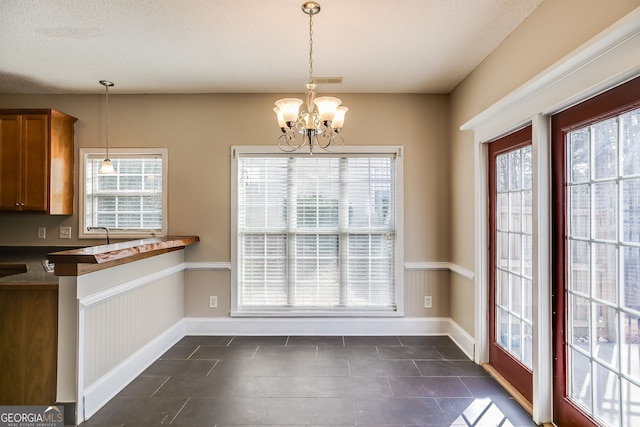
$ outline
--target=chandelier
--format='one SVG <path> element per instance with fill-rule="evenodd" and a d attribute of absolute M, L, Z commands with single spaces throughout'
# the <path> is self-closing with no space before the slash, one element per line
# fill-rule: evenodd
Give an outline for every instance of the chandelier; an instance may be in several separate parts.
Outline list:
<path fill-rule="evenodd" d="M 280 149 L 286 152 L 292 152 L 308 146 L 312 155 L 314 145 L 328 151 L 330 146 L 339 147 L 344 144 L 343 138 L 340 134 L 348 108 L 340 105 L 342 101 L 338 98 L 326 96 L 316 97 L 315 90 L 317 86 L 313 77 L 313 15 L 318 14 L 321 8 L 317 2 L 307 2 L 302 5 L 302 11 L 309 15 L 309 79 L 306 85 L 306 111 L 300 109 L 304 101 L 297 98 L 283 98 L 276 101 L 274 110 L 277 116 L 278 122 L 282 132 L 277 141 Z"/>

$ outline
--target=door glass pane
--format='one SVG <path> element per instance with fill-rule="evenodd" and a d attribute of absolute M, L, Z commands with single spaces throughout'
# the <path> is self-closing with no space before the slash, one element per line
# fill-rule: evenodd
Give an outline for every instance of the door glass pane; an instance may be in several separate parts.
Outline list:
<path fill-rule="evenodd" d="M 567 371 L 573 381 L 570 382 L 569 387 L 569 397 L 573 399 L 573 401 L 590 413 L 592 406 L 591 400 L 592 386 L 592 380 L 590 359 L 583 354 L 575 350 L 572 350 L 569 355 L 570 369 Z"/>
<path fill-rule="evenodd" d="M 533 254 L 531 180 L 531 147 L 527 146 L 496 156 L 496 186 L 497 190 L 495 211 L 496 219 L 496 305 L 496 341 L 513 357 L 530 369 L 532 365 L 531 325 L 532 305 L 532 288 L 531 283 Z"/>
<path fill-rule="evenodd" d="M 594 124 L 592 128 L 594 135 L 593 139 L 594 151 L 593 163 L 594 165 L 594 179 L 599 180 L 609 178 L 614 178 L 617 174 L 617 143 L 618 137 L 617 118 L 613 118 L 608 120 Z"/>
<path fill-rule="evenodd" d="M 504 271 L 500 271 L 496 277 L 497 283 L 496 282 L 497 291 L 496 289 L 497 300 L 497 304 L 502 307 L 507 308 L 509 299 L 508 300 L 509 290 L 509 274 Z"/>
<path fill-rule="evenodd" d="M 496 204 L 497 202 L 496 219 L 496 225 L 498 230 L 508 230 L 509 226 L 508 224 L 509 212 L 509 193 L 504 193 L 502 194 L 498 194 Z"/>
<path fill-rule="evenodd" d="M 522 235 L 517 233 L 510 233 L 509 237 L 510 239 L 509 245 L 510 245 L 509 263 L 510 271 L 514 273 L 520 273 L 522 265 Z"/>
<path fill-rule="evenodd" d="M 522 355 L 524 364 L 527 366 L 532 366 L 532 353 L 533 355 L 532 346 L 532 333 L 533 335 L 532 325 L 529 323 L 523 323 L 524 327 L 523 346 L 523 353 Z"/>
<path fill-rule="evenodd" d="M 594 328 L 597 334 L 597 338 L 594 342 L 594 357 L 613 368 L 618 368 L 618 351 L 617 338 L 618 334 L 617 327 L 617 311 L 613 308 L 600 304 L 595 304 L 596 315 Z"/>
<path fill-rule="evenodd" d="M 590 141 L 588 129 L 584 128 L 570 133 L 568 137 L 570 149 L 568 156 L 570 160 L 569 169 L 571 180 L 574 183 L 578 183 L 588 181 L 590 176 L 590 146 L 589 141 Z"/>
<path fill-rule="evenodd" d="M 640 422 L 640 394 L 637 387 L 640 382 L 640 185 L 640 109 L 568 133 L 566 140 L 567 159 L 568 235 L 568 312 L 569 326 L 567 382 L 570 399 L 600 423 L 607 426 L 634 425 Z"/>
<path fill-rule="evenodd" d="M 570 222 L 571 226 L 570 234 L 575 238 L 579 237 L 588 238 L 591 236 L 590 228 L 591 224 L 591 199 L 590 186 L 586 185 L 577 185 L 572 187 L 571 187 L 569 195 L 569 205 L 571 220 Z"/>
<path fill-rule="evenodd" d="M 595 380 L 594 388 L 595 412 L 596 418 L 605 422 L 609 426 L 620 426 L 620 391 L 619 376 L 613 371 L 597 363 L 594 366 L 594 376 Z"/>
<path fill-rule="evenodd" d="M 640 175 L 640 145 L 637 140 L 640 136 L 640 109 L 622 115 L 620 119 L 622 130 L 622 175 L 627 176 Z"/>
<path fill-rule="evenodd" d="M 638 404 L 640 401 L 640 387 L 624 379 L 622 381 L 622 406 L 623 420 L 622 425 L 627 426 L 635 426 L 640 425 L 640 408 Z"/>
<path fill-rule="evenodd" d="M 623 251 L 623 261 L 622 265 L 624 282 L 624 300 L 623 307 L 640 312 L 640 248 L 636 247 L 625 247 Z"/>
<path fill-rule="evenodd" d="M 510 294 L 511 296 L 510 300 L 511 304 L 510 305 L 510 309 L 514 314 L 518 315 L 522 313 L 522 285 L 520 277 L 513 275 L 511 282 L 511 290 Z"/>
<path fill-rule="evenodd" d="M 640 243 L 640 179 L 630 179 L 624 181 L 622 187 L 622 211 L 623 241 L 629 243 Z"/>
<path fill-rule="evenodd" d="M 572 296 L 570 305 L 572 318 L 570 318 L 571 332 L 571 340 L 574 346 L 582 350 L 587 353 L 590 353 L 590 339 L 591 335 L 590 331 L 591 327 L 590 322 L 590 305 L 588 299 L 576 296 Z"/>
<path fill-rule="evenodd" d="M 533 230 L 532 229 L 532 191 L 528 190 L 529 191 L 523 191 L 523 202 L 522 211 L 523 219 L 522 224 L 524 234 L 532 234 Z"/>
<path fill-rule="evenodd" d="M 594 273 L 595 277 L 593 279 L 595 288 L 593 293 L 595 297 L 615 304 L 617 300 L 617 249 L 616 245 L 601 243 L 593 243 L 594 253 Z"/>
<path fill-rule="evenodd" d="M 583 294 L 590 295 L 590 282 L 591 284 L 590 271 L 590 246 L 589 242 L 573 240 L 569 242 L 571 268 L 569 272 L 569 286 L 570 290 Z"/>
<path fill-rule="evenodd" d="M 500 345 L 506 349 L 508 349 L 509 343 L 509 331 L 508 316 L 508 312 L 509 311 L 497 308 L 496 310 L 497 316 L 496 314 L 497 320 L 496 324 L 497 330 L 497 339 Z"/>
<path fill-rule="evenodd" d="M 510 231 L 521 231 L 521 222 L 522 196 L 520 192 L 514 192 L 510 194 Z"/>
<path fill-rule="evenodd" d="M 592 216 L 593 220 L 594 238 L 601 239 L 612 241 L 616 239 L 617 231 L 617 186 L 615 182 L 606 182 L 604 183 L 596 183 L 592 184 L 593 202 L 593 211 Z"/>
<path fill-rule="evenodd" d="M 640 317 L 624 313 L 621 319 L 622 339 L 620 346 L 622 372 L 635 382 L 640 383 Z M 640 403 L 637 407 L 638 414 L 640 414 Z M 640 400 L 635 401 L 640 402 Z"/>

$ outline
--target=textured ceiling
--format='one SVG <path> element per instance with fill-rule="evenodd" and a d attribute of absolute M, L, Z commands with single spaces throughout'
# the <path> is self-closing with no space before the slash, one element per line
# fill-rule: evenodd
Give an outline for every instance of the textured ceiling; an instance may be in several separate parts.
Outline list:
<path fill-rule="evenodd" d="M 115 82 L 114 93 L 265 93 L 302 92 L 308 77 L 308 16 L 301 11 L 301 0 L 0 0 L 0 93 L 98 93 L 105 90 L 97 81 L 105 79 Z M 314 77 L 344 77 L 343 85 L 323 84 L 319 90 L 349 93 L 448 93 L 495 49 L 543 0 L 319 0 L 323 10 L 314 17 Z"/>

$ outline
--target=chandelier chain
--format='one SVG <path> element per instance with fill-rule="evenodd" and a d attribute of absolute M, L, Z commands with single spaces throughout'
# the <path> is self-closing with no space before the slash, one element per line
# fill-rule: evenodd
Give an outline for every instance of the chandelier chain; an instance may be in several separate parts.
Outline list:
<path fill-rule="evenodd" d="M 310 13 L 309 16 L 309 83 L 313 83 L 313 43 L 313 13 Z"/>

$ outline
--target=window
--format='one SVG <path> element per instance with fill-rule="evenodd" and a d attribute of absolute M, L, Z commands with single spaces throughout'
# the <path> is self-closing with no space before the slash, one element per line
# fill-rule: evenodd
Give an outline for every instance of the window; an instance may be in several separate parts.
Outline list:
<path fill-rule="evenodd" d="M 103 175 L 97 173 L 104 159 L 104 150 L 80 148 L 82 166 L 80 172 L 80 238 L 92 238 L 104 235 L 104 230 L 91 230 L 92 227 L 107 227 L 111 236 L 128 237 L 145 237 L 166 235 L 166 209 L 167 149 L 112 149 L 109 154 L 117 174 Z"/>
<path fill-rule="evenodd" d="M 302 313 L 318 315 L 372 312 L 381 315 L 397 315 L 399 311 L 398 296 L 401 285 L 401 274 L 399 212 L 402 163 L 398 147 L 337 154 L 289 154 L 269 152 L 264 148 L 234 147 L 234 214 L 234 304 L 235 314 Z"/>

